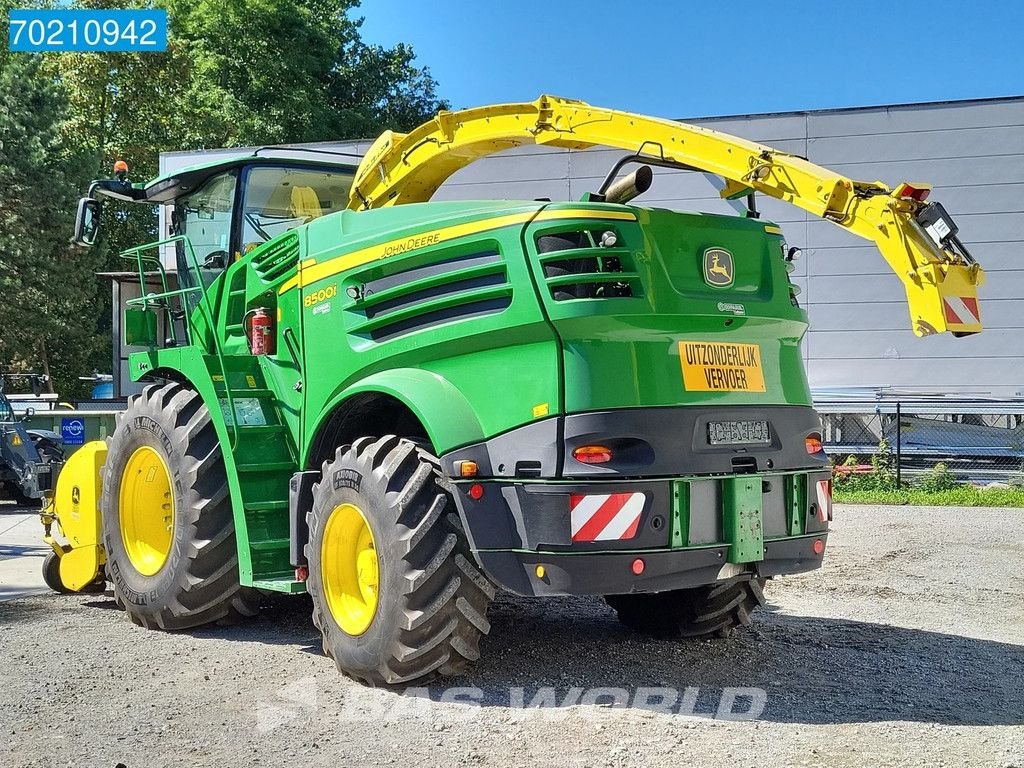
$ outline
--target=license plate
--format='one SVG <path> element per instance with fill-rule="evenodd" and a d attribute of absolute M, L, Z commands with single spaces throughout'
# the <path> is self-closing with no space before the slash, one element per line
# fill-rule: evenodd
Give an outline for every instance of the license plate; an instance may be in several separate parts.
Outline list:
<path fill-rule="evenodd" d="M 716 421 L 708 423 L 708 440 L 711 445 L 751 444 L 769 444 L 771 440 L 768 422 L 761 420 L 753 420 L 749 421 Z"/>
<path fill-rule="evenodd" d="M 766 390 L 759 345 L 726 342 L 680 341 L 679 346 L 684 388 L 688 391 L 714 392 L 719 391 L 762 392 Z"/>

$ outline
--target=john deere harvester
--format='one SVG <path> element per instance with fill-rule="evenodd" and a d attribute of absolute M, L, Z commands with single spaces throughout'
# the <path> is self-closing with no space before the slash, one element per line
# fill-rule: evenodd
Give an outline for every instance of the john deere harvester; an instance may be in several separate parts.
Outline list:
<path fill-rule="evenodd" d="M 793 255 L 779 227 L 757 216 L 756 193 L 787 201 L 875 243 L 906 289 L 911 325 L 918 335 L 980 331 L 976 290 L 983 273 L 957 238 L 955 224 L 922 185 L 855 182 L 795 156 L 709 130 L 544 96 L 536 102 L 445 113 L 407 135 L 386 132 L 355 168 L 326 153 L 285 161 L 266 151 L 180 170 L 136 188 L 120 167 L 116 179 L 96 182 L 80 205 L 76 240 L 94 243 L 104 196 L 169 207 L 174 236 L 123 254 L 142 272 L 158 273 L 163 289 L 130 302 L 123 325 L 129 343 L 146 348 L 130 357 L 131 376 L 148 385 L 128 406 L 112 439 L 76 452 L 59 479 L 55 511 L 69 543 L 58 547 L 63 583 L 77 590 L 105 576 L 133 622 L 150 628 L 177 629 L 254 614 L 259 592 L 309 593 L 325 650 L 343 671 L 370 684 L 397 684 L 455 672 L 476 658 L 496 589 L 527 595 L 604 595 L 624 623 L 641 631 L 677 635 L 719 635 L 748 622 L 768 579 L 821 566 L 831 512 L 829 470 L 798 347 L 808 322 L 789 277 Z M 575 149 L 604 144 L 627 152 L 602 185 L 578 201 L 427 202 L 447 176 L 479 157 L 525 143 Z M 748 201 L 745 215 L 729 216 L 677 212 L 629 204 L 652 183 L 650 166 L 699 171 L 721 178 L 722 196 Z M 162 270 L 161 249 L 177 253 L 176 283 Z"/>

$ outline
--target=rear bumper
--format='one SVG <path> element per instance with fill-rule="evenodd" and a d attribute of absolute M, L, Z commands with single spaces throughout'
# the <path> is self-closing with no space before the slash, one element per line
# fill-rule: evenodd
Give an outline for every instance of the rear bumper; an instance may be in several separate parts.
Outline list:
<path fill-rule="evenodd" d="M 476 555 L 479 563 L 491 579 L 509 591 L 528 596 L 621 594 L 635 592 L 656 592 L 700 586 L 746 574 L 753 578 L 764 578 L 813 570 L 821 566 L 827 533 L 798 538 L 765 542 L 764 560 L 755 563 L 733 564 L 726 562 L 729 546 L 720 546 L 697 549 L 592 553 L 588 555 L 502 551 L 478 551 Z M 643 561 L 643 571 L 639 574 L 634 573 L 634 562 Z M 815 552 L 814 541 L 822 541 L 821 552 Z"/>
<path fill-rule="evenodd" d="M 814 409 L 804 406 L 676 406 L 616 410 L 551 417 L 442 456 L 442 465 L 456 486 L 456 500 L 472 549 L 485 572 L 501 587 L 523 594 L 607 594 L 678 589 L 738 576 L 765 577 L 810 570 L 820 565 L 829 516 L 821 506 L 832 474 L 824 454 L 808 455 L 804 439 L 821 428 Z M 715 420 L 765 420 L 771 440 L 761 444 L 711 444 L 709 423 Z M 572 458 L 573 447 L 590 444 L 608 445 L 614 458 L 606 464 L 583 464 Z M 479 480 L 458 479 L 461 461 L 476 463 Z"/>
<path fill-rule="evenodd" d="M 830 476 L 821 470 L 773 475 L 590 482 L 503 481 L 457 482 L 455 497 L 471 548 L 480 566 L 500 587 L 523 595 L 584 594 L 612 594 L 661 591 L 696 586 L 742 575 L 764 578 L 819 568 L 827 539 L 829 510 L 819 508 L 817 486 Z"/>

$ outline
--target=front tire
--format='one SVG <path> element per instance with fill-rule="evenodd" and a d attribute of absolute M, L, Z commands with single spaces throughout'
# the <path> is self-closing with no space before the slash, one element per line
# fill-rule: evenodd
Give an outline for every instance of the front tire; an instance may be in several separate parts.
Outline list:
<path fill-rule="evenodd" d="M 607 595 L 605 600 L 617 612 L 619 620 L 625 625 L 639 632 L 658 637 L 728 637 L 736 627 L 749 625 L 753 611 L 765 604 L 763 579 L 743 579 L 698 587 L 650 594 Z"/>
<path fill-rule="evenodd" d="M 479 657 L 478 644 L 490 627 L 485 615 L 495 590 L 474 564 L 452 499 L 444 487 L 437 459 L 410 441 L 389 435 L 380 439 L 362 438 L 349 447 L 339 448 L 333 460 L 324 463 L 321 482 L 314 487 L 313 507 L 307 518 L 311 538 L 305 549 L 310 568 L 307 586 L 313 601 L 313 620 L 322 633 L 324 650 L 342 672 L 372 686 L 422 682 L 438 674 L 457 674 Z"/>
<path fill-rule="evenodd" d="M 213 622 L 234 620 L 256 614 L 256 591 L 240 586 L 235 532 L 222 452 L 209 412 L 198 393 L 178 383 L 149 386 L 129 403 L 110 442 L 103 478 L 101 507 L 108 574 L 117 601 L 135 623 L 148 628 L 185 629 Z"/>

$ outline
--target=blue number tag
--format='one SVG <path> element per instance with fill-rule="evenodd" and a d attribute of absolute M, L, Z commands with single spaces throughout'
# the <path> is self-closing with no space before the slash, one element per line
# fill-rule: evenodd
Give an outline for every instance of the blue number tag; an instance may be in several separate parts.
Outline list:
<path fill-rule="evenodd" d="M 9 12 L 9 50 L 14 51 L 34 52 L 41 51 L 165 51 L 167 47 L 167 10 L 60 10 L 22 9 Z"/>

